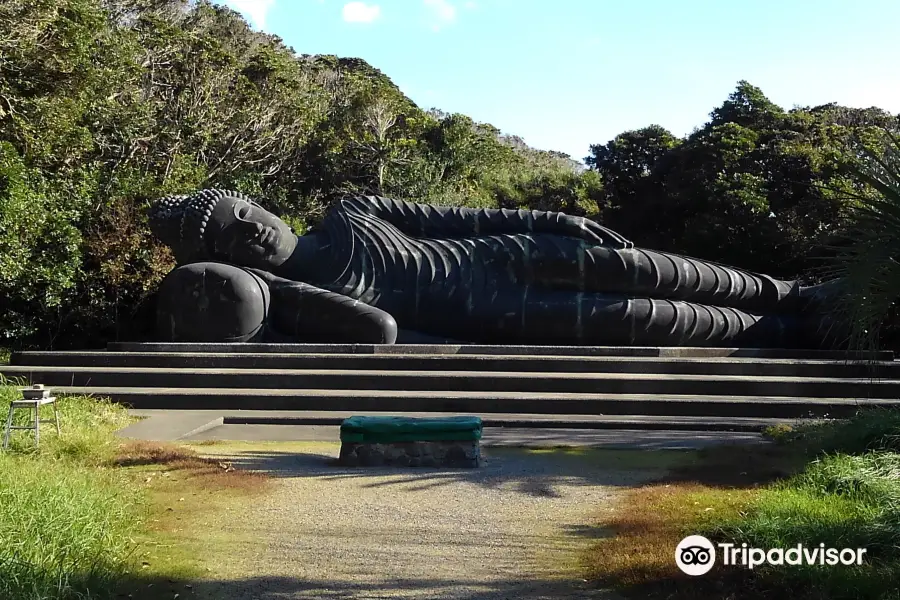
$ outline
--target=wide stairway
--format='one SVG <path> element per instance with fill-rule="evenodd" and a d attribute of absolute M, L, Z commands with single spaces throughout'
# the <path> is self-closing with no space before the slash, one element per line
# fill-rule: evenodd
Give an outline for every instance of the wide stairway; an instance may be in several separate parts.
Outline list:
<path fill-rule="evenodd" d="M 349 414 L 370 412 L 475 414 L 485 416 L 485 425 L 558 427 L 621 428 L 752 431 L 771 423 L 797 419 L 850 416 L 862 407 L 900 405 L 900 365 L 889 352 L 867 357 L 827 352 L 750 349 L 437 345 L 204 344 L 114 343 L 104 351 L 17 352 L 0 372 L 4 377 L 51 386 L 57 394 L 94 394 L 141 409 L 175 409 L 240 411 L 242 423 L 293 422 L 332 424 Z M 253 416 L 254 411 L 280 411 L 280 417 Z"/>

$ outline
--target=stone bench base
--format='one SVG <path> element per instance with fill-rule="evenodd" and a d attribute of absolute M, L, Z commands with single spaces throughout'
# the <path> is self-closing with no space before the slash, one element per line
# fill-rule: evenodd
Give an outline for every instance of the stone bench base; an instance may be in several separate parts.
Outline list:
<path fill-rule="evenodd" d="M 469 440 L 467 441 L 422 441 L 381 443 L 373 442 L 342 442 L 339 464 L 346 466 L 391 466 L 477 468 L 482 462 L 479 440 Z"/>

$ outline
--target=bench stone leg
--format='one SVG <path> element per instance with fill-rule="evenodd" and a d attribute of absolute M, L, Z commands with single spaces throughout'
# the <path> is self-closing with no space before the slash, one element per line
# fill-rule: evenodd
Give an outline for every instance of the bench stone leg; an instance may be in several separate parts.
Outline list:
<path fill-rule="evenodd" d="M 343 442 L 338 463 L 345 466 L 391 466 L 476 468 L 482 465 L 482 460 L 479 441 L 425 441 L 419 442 L 369 443 Z"/>

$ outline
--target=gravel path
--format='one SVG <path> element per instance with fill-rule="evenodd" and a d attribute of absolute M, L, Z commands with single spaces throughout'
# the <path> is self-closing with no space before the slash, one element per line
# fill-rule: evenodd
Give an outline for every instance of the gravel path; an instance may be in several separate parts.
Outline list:
<path fill-rule="evenodd" d="M 228 581 L 208 582 L 194 588 L 203 596 L 241 600 L 263 600 L 313 598 L 340 599 L 446 598 L 472 600 L 504 599 L 617 598 L 614 593 L 589 589 L 578 576 L 578 553 L 601 533 L 591 527 L 598 514 L 623 487 L 634 485 L 656 474 L 646 469 L 636 471 L 598 463 L 597 455 L 556 451 L 535 454 L 515 449 L 486 449 L 487 466 L 474 470 L 402 470 L 381 468 L 347 469 L 332 465 L 340 447 L 335 444 L 309 444 L 296 451 L 254 450 L 222 454 L 214 446 L 203 449 L 233 462 L 238 467 L 267 470 L 278 478 L 274 492 L 219 525 L 247 544 L 237 552 L 240 557 L 216 571 L 227 572 Z"/>

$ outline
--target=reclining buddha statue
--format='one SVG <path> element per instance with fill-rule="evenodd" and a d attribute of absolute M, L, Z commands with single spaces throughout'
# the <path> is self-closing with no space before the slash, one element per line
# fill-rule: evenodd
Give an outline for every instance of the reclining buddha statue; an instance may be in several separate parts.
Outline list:
<path fill-rule="evenodd" d="M 581 345 L 812 347 L 822 343 L 820 306 L 828 284 L 810 287 L 698 259 L 644 249 L 594 221 L 557 212 L 439 207 L 373 196 L 345 197 L 330 210 L 319 227 L 299 237 L 286 223 L 249 198 L 237 192 L 214 189 L 156 200 L 149 212 L 151 231 L 172 250 L 179 265 L 163 280 L 158 293 L 158 335 L 166 341 L 228 342 L 277 341 L 392 344 L 405 333 L 471 343 Z"/>

